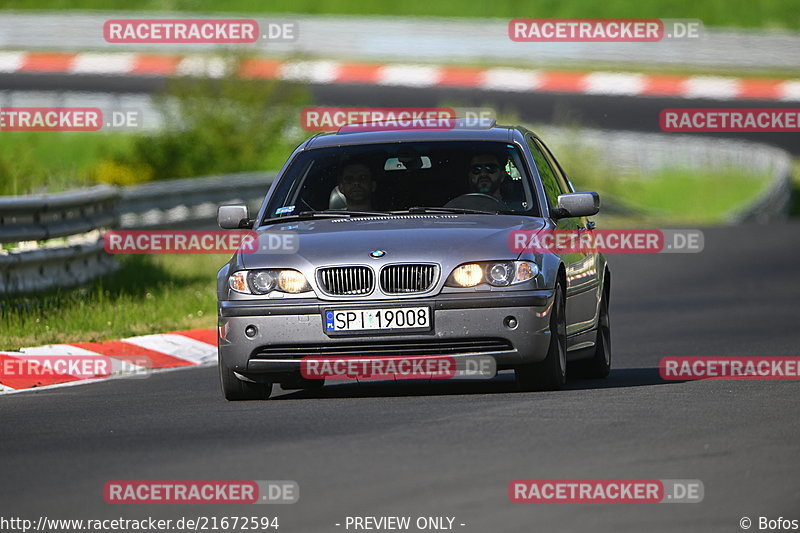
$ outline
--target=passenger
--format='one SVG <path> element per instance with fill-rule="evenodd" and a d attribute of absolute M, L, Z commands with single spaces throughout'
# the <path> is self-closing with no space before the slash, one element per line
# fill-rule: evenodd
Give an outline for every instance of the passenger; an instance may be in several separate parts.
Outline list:
<path fill-rule="evenodd" d="M 345 199 L 346 205 L 345 209 L 353 211 L 368 211 L 373 209 L 372 204 L 372 198 L 376 188 L 376 183 L 373 178 L 372 172 L 366 164 L 356 161 L 347 161 L 343 163 L 338 180 L 338 188 Z"/>

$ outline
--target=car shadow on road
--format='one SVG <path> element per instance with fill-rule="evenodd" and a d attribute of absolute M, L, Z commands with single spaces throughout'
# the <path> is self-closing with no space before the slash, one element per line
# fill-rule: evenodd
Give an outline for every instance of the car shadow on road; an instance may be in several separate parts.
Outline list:
<path fill-rule="evenodd" d="M 391 380 L 337 383 L 329 380 L 325 387 L 317 390 L 283 391 L 276 384 L 273 395 L 274 400 L 345 398 L 395 397 L 412 396 L 461 395 L 519 393 L 513 372 L 502 372 L 490 380 Z M 566 391 L 668 385 L 682 382 L 662 380 L 658 368 L 615 369 L 606 379 L 569 379 L 562 391 L 529 393 L 530 394 L 556 394 Z"/>

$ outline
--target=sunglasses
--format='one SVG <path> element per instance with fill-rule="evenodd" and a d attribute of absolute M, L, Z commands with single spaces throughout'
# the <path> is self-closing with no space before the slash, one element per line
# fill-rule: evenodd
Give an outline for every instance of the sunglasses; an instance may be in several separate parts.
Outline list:
<path fill-rule="evenodd" d="M 475 164 L 477 165 L 472 165 L 471 170 L 472 173 L 477 175 L 484 171 L 488 173 L 496 173 L 499 167 L 497 164 Z"/>

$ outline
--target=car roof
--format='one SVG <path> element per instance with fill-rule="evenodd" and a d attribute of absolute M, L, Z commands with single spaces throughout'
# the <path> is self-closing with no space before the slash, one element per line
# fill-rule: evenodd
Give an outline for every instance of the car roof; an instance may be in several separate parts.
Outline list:
<path fill-rule="evenodd" d="M 360 129 L 319 134 L 306 141 L 302 149 L 313 149 L 347 145 L 352 145 L 420 141 L 486 141 L 509 142 L 515 138 L 522 139 L 525 130 L 515 126 L 495 125 L 494 121 L 486 122 L 473 126 L 461 122 L 462 119 L 456 119 L 456 127 L 449 129 L 386 129 L 379 122 L 363 126 L 367 128 L 375 127 L 366 131 Z"/>

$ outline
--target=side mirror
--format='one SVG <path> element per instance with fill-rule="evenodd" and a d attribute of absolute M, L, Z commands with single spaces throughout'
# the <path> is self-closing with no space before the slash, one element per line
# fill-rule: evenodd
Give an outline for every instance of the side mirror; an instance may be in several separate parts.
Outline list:
<path fill-rule="evenodd" d="M 219 207 L 217 221 L 219 226 L 223 229 L 251 229 L 253 226 L 253 221 L 249 219 L 248 209 L 246 205 L 224 205 Z"/>
<path fill-rule="evenodd" d="M 562 218 L 590 216 L 598 213 L 600 206 L 600 201 L 598 193 L 594 192 L 580 192 L 564 194 L 558 196 L 558 203 L 551 214 L 552 218 Z"/>

